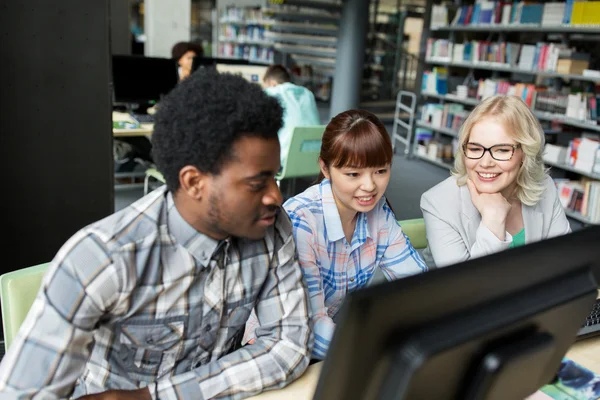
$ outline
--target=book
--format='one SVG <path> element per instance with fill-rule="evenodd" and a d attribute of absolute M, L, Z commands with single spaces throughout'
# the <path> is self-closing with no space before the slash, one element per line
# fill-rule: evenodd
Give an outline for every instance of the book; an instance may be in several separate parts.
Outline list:
<path fill-rule="evenodd" d="M 539 391 L 545 394 L 555 400 L 597 400 L 600 396 L 600 376 L 570 359 L 564 358 L 561 363 L 554 382 L 541 388 Z"/>

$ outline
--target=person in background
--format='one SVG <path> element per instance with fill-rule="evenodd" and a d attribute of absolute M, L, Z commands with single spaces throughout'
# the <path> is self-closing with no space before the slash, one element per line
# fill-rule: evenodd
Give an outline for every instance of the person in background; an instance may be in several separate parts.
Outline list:
<path fill-rule="evenodd" d="M 300 126 L 313 126 L 321 124 L 318 111 L 313 93 L 307 88 L 293 84 L 289 73 L 285 67 L 281 65 L 271 65 L 266 71 L 263 78 L 266 93 L 278 99 L 284 110 L 283 125 L 279 132 L 279 137 L 281 148 L 281 152 L 280 157 L 282 166 L 285 165 L 293 133 L 295 127 Z"/>
<path fill-rule="evenodd" d="M 424 257 L 439 267 L 494 253 L 513 247 L 569 233 L 570 227 L 560 202 L 554 182 L 546 172 L 542 156 L 545 142 L 544 133 L 538 121 L 524 101 L 515 96 L 496 95 L 481 102 L 470 114 L 460 129 L 455 165 L 451 176 L 422 195 L 421 206 L 426 226 L 428 246 L 424 253 Z"/>
<path fill-rule="evenodd" d="M 282 199 L 274 177 L 280 165 L 271 155 L 279 151 L 277 132 L 281 126 L 282 110 L 277 101 L 241 77 L 207 70 L 189 77 L 165 97 L 156 116 L 153 137 L 154 157 L 167 183 L 126 208 L 77 232 L 58 252 L 48 268 L 39 293 L 20 330 L 0 364 L 0 398 L 64 398 L 82 396 L 87 399 L 178 399 L 241 398 L 284 386 L 302 374 L 309 362 L 312 340 L 309 324 L 307 292 L 297 258 L 290 220 L 280 206 Z M 254 309 L 261 325 L 253 345 L 236 350 L 249 314 Z"/>
<path fill-rule="evenodd" d="M 173 46 L 171 51 L 173 60 L 175 60 L 178 66 L 178 70 L 179 80 L 181 81 L 188 77 L 191 73 L 192 69 L 193 60 L 195 56 L 203 56 L 203 50 L 201 45 L 189 42 L 178 42 Z"/>
<path fill-rule="evenodd" d="M 401 229 L 391 208 L 384 195 L 389 182 L 393 152 L 390 136 L 381 122 L 374 114 L 361 110 L 349 110 L 336 115 L 325 128 L 319 160 L 321 171 L 317 184 L 285 202 L 284 207 L 292 221 L 298 252 L 299 260 L 309 292 L 311 313 L 314 335 L 313 359 L 324 359 L 336 326 L 335 317 L 347 293 L 360 289 L 369 283 L 378 268 L 388 280 L 397 279 L 427 271 L 427 266 Z M 243 343 L 253 342 L 253 331 L 259 324 L 253 315 L 247 325 Z"/>

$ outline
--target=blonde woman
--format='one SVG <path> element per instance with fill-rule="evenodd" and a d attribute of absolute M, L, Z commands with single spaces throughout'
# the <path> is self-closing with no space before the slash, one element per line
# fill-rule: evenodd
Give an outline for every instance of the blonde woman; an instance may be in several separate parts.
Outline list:
<path fill-rule="evenodd" d="M 425 221 L 429 247 L 425 255 L 431 255 L 435 264 L 440 267 L 501 251 L 513 247 L 569 233 L 570 227 L 560 203 L 554 182 L 546 172 L 542 157 L 544 146 L 544 133 L 538 121 L 524 102 L 519 97 L 498 95 L 486 99 L 475 108 L 461 127 L 454 168 L 450 177 L 423 194 L 421 200 L 421 207 Z"/>

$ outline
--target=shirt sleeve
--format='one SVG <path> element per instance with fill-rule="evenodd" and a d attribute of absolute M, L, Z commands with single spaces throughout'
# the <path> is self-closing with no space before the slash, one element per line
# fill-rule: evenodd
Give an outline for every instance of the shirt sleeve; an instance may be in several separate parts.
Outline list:
<path fill-rule="evenodd" d="M 117 303 L 120 290 L 120 280 L 107 250 L 97 238 L 80 231 L 62 247 L 48 268 L 37 296 L 19 331 L 0 365 L 0 392 L 10 394 L 11 398 L 66 398 L 70 396 L 77 380 L 81 375 L 89 356 L 97 323 Z"/>
<path fill-rule="evenodd" d="M 314 344 L 312 354 L 312 358 L 317 359 L 324 359 L 336 326 L 332 319 L 328 314 L 328 309 L 325 303 L 325 295 L 320 270 L 320 262 L 317 256 L 316 239 L 312 229 L 309 225 L 305 217 L 294 212 L 289 212 L 297 245 L 299 262 L 302 269 L 304 279 L 308 290 L 310 310 L 310 315 L 314 336 Z"/>
<path fill-rule="evenodd" d="M 378 243 L 378 247 L 382 244 L 386 246 L 379 266 L 388 280 L 397 279 L 428 271 L 428 267 L 418 252 L 415 250 L 407 236 L 403 233 L 401 228 L 396 219 L 394 214 L 387 204 L 384 203 L 382 210 L 380 214 L 384 220 L 383 224 L 387 227 L 388 231 L 380 239 L 383 243 Z M 384 241 L 387 236 L 387 242 Z"/>
<path fill-rule="evenodd" d="M 283 387 L 300 376 L 308 366 L 312 340 L 308 317 L 307 293 L 302 278 L 296 255 L 296 250 L 289 220 L 282 210 L 277 220 L 275 230 L 275 243 L 274 256 L 268 271 L 268 275 L 259 295 L 255 307 L 259 325 L 256 329 L 256 339 L 254 343 L 243 347 L 221 358 L 186 373 L 160 380 L 157 384 L 149 384 L 150 393 L 160 399 L 201 399 L 224 398 L 239 399 L 254 395 L 264 391 Z"/>

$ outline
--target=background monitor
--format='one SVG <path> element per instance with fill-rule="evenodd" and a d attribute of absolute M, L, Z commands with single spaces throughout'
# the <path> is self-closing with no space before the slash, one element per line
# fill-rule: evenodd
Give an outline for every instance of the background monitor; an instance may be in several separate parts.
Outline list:
<path fill-rule="evenodd" d="M 339 322 L 326 357 L 314 398 L 319 400 L 358 399 L 443 399 L 490 400 L 523 399 L 553 380 L 563 358 L 596 300 L 600 268 L 599 227 L 591 227 L 571 234 L 531 244 L 407 278 L 370 287 L 348 294 L 340 311 Z"/>
<path fill-rule="evenodd" d="M 245 59 L 225 58 L 219 58 L 200 56 L 194 56 L 192 64 L 192 72 L 196 70 L 201 67 L 216 67 L 217 64 L 242 65 L 252 65 L 249 61 Z"/>
<path fill-rule="evenodd" d="M 216 66 L 217 71 L 221 73 L 227 73 L 238 74 L 240 75 L 250 82 L 256 83 L 263 86 L 263 78 L 268 66 L 262 65 L 234 65 L 230 64 L 218 63 Z"/>
<path fill-rule="evenodd" d="M 112 69 L 114 102 L 120 104 L 136 103 L 139 104 L 152 104 L 157 102 L 165 95 L 177 85 L 178 79 L 177 65 L 172 59 L 153 57 L 121 55 L 114 55 L 112 58 Z"/>

